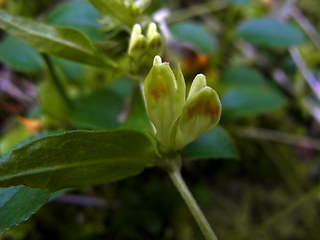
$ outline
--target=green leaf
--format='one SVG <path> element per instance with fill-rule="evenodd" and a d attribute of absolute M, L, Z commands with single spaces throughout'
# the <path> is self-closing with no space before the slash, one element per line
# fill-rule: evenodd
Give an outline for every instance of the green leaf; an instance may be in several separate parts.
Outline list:
<path fill-rule="evenodd" d="M 109 85 L 106 89 L 94 92 L 90 95 L 79 97 L 81 98 L 77 99 L 75 108 L 68 113 L 68 119 L 72 124 L 78 128 L 85 129 L 111 129 L 119 127 L 118 115 L 119 115 L 126 97 L 129 93 L 132 87 L 132 81 L 125 78 L 117 80 Z"/>
<path fill-rule="evenodd" d="M 194 22 L 188 21 L 190 22 L 184 22 L 175 24 L 170 27 L 170 29 L 172 32 L 179 40 L 188 42 L 192 43 L 195 47 L 203 53 L 211 53 L 215 50 L 216 46 L 216 42 L 212 34 L 205 29 L 201 24 Z"/>
<path fill-rule="evenodd" d="M 68 27 L 57 27 L 48 25 L 26 18 L 10 15 L 3 10 L 0 9 L 0 28 L 4 29 L 10 34 L 25 42 L 39 51 L 42 52 L 82 63 L 103 67 L 107 64 L 104 61 L 98 56 L 97 51 L 90 39 L 78 30 Z"/>
<path fill-rule="evenodd" d="M 0 154 L 2 155 L 7 154 L 10 150 L 10 149 L 14 147 L 18 144 L 30 137 L 33 134 L 24 126 L 22 126 L 20 127 L 7 132 L 1 137 L 0 146 Z"/>
<path fill-rule="evenodd" d="M 119 130 L 115 131 L 73 131 L 41 138 L 12 151 L 8 158 L 4 161 L 0 163 L 0 186 L 3 187 L 13 186 L 22 184 L 31 187 L 48 189 L 51 191 L 67 188 L 72 188 L 112 182 L 138 174 L 145 168 L 153 165 L 153 161 L 156 157 L 153 146 L 147 136 L 139 132 L 128 130 Z"/>
<path fill-rule="evenodd" d="M 47 78 L 46 80 L 39 85 L 38 92 L 38 96 L 41 108 L 41 109 L 44 113 L 59 119 L 64 120 L 67 113 L 68 113 L 69 109 L 57 88 L 50 78 Z"/>
<path fill-rule="evenodd" d="M 133 93 L 132 100 L 130 108 L 130 111 L 126 119 L 122 125 L 123 128 L 131 129 L 144 132 L 145 133 L 151 133 L 153 132 L 151 124 L 146 112 L 146 108 L 145 107 L 143 98 L 139 89 L 135 89 Z"/>
<path fill-rule="evenodd" d="M 108 84 L 108 89 L 109 89 L 114 92 L 118 94 L 122 99 L 125 99 L 127 97 L 131 90 L 133 85 L 133 82 L 130 80 L 126 78 L 120 78 L 116 80 L 109 85 Z"/>
<path fill-rule="evenodd" d="M 236 149 L 231 138 L 225 130 L 219 126 L 201 136 L 195 141 L 191 143 L 183 150 L 182 155 L 182 159 L 207 159 L 238 158 L 238 154 Z"/>
<path fill-rule="evenodd" d="M 12 36 L 7 36 L 0 44 L 0 61 L 3 62 L 13 68 L 20 71 L 31 72 L 35 72 L 42 71 L 44 64 L 40 54 L 35 50 L 23 42 Z"/>
<path fill-rule="evenodd" d="M 116 128 L 120 125 L 117 120 L 117 116 L 121 109 L 123 100 L 118 94 L 113 91 L 109 89 L 105 89 L 100 91 L 95 92 L 87 96 L 82 97 L 77 100 L 75 108 L 68 113 L 68 119 L 75 127 L 84 129 L 86 128 L 95 129 L 109 129 Z"/>
<path fill-rule="evenodd" d="M 253 19 L 246 22 L 237 27 L 237 31 L 236 31 L 238 35 L 246 40 L 251 43 L 271 47 L 288 47 L 292 45 L 302 44 L 305 40 L 305 37 L 301 30 L 288 23 L 281 23 L 275 19 L 269 18 L 263 18 L 261 19 Z"/>
<path fill-rule="evenodd" d="M 18 187 L 0 188 L 0 217 L 1 215 L 0 224 L 0 233 L 5 231 L 14 226 L 26 220 L 33 214 L 49 199 L 50 195 L 49 191 L 20 186 L 16 186 Z"/>
<path fill-rule="evenodd" d="M 138 9 L 132 10 L 134 9 L 130 6 L 133 2 L 134 1 L 125 2 L 127 1 L 111 0 L 106 1 L 104 0 L 89 0 L 92 5 L 99 11 L 104 19 L 99 19 L 102 23 L 102 25 L 107 25 L 116 26 L 119 24 L 125 24 L 131 28 L 135 23 L 137 23 L 140 12 L 144 10 L 147 5 L 142 4 L 141 6 L 142 1 L 138 1 L 140 2 L 140 6 Z"/>
<path fill-rule="evenodd" d="M 114 14 L 119 10 L 124 10 L 123 6 L 125 5 L 120 1 L 116 1 L 112 0 L 111 3 L 103 0 L 89 0 L 92 5 L 101 13 L 107 15 L 114 13 Z M 118 13 L 121 14 L 121 12 Z"/>
<path fill-rule="evenodd" d="M 46 20 L 49 23 L 55 25 L 69 27 L 73 27 L 83 32 L 87 35 L 94 41 L 102 41 L 107 38 L 99 30 L 99 25 L 96 20 L 100 15 L 96 9 L 87 1 L 72 1 L 61 5 L 49 14 Z"/>
<path fill-rule="evenodd" d="M 78 80 L 80 78 L 84 75 L 84 69 L 83 65 L 80 64 L 73 61 L 71 61 L 61 58 L 56 57 L 52 57 L 52 60 L 57 67 L 62 71 L 65 76 L 66 76 L 67 80 L 74 81 Z"/>
<path fill-rule="evenodd" d="M 223 111 L 222 113 L 223 119 L 241 117 L 249 115 L 258 114 L 264 113 L 275 109 L 281 107 L 285 102 L 284 97 L 276 91 L 271 88 L 258 86 L 248 87 L 244 87 L 238 86 L 229 90 L 222 96 L 221 101 L 223 107 Z"/>
<path fill-rule="evenodd" d="M 281 106 L 285 103 L 285 99 L 279 92 L 272 88 L 260 73 L 254 69 L 244 66 L 233 66 L 222 73 L 221 80 L 222 84 L 220 88 L 222 97 L 221 98 L 223 109 L 223 119 L 241 117 L 248 115 L 261 114 L 275 109 Z"/>
<path fill-rule="evenodd" d="M 263 77 L 259 72 L 254 69 L 249 68 L 244 66 L 233 66 L 222 73 L 221 80 L 223 84 L 231 85 L 235 85 L 239 86 L 239 85 L 243 86 L 262 85 L 266 84 L 266 83 Z"/>

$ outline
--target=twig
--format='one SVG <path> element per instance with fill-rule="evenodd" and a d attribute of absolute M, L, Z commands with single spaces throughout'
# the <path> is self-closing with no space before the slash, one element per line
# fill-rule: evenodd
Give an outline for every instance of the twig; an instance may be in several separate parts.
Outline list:
<path fill-rule="evenodd" d="M 276 82 L 292 96 L 295 96 L 295 92 L 289 79 L 287 75 L 283 70 L 279 68 L 276 68 L 272 70 L 272 75 Z M 314 119 L 319 125 L 320 123 L 320 107 L 309 97 L 303 97 L 301 102 L 309 113 Z"/>
<path fill-rule="evenodd" d="M 11 70 L 7 68 L 5 68 L 1 71 L 0 76 L 0 93 L 5 93 L 9 95 L 13 98 L 22 103 L 23 104 L 30 103 L 34 102 L 35 98 L 35 96 L 28 95 L 28 92 L 31 92 L 31 84 L 28 85 L 24 82 L 20 85 L 26 85 L 28 86 L 23 86 L 26 87 L 25 92 L 16 86 L 11 80 Z"/>
<path fill-rule="evenodd" d="M 307 66 L 297 47 L 294 46 L 289 48 L 289 52 L 293 61 L 314 93 L 316 97 L 320 100 L 320 84 L 319 80 L 315 77 Z M 280 12 L 278 19 L 285 21 L 291 16 L 293 16 L 292 14 L 296 9 L 294 5 L 295 5 L 296 0 L 287 0 Z"/>
<path fill-rule="evenodd" d="M 286 74 L 282 69 L 278 68 L 274 68 L 273 70 L 272 68 L 272 75 L 276 82 L 291 95 L 294 96 L 295 94 L 295 93 L 294 89 L 290 80 Z"/>
<path fill-rule="evenodd" d="M 259 129 L 249 128 L 247 129 L 243 129 L 238 131 L 238 135 L 241 137 L 246 138 L 257 139 L 275 142 L 278 142 L 287 144 L 306 148 L 310 148 L 318 150 L 320 150 L 320 141 L 311 137 L 301 136 L 289 133 L 277 131 L 266 129 Z"/>
<path fill-rule="evenodd" d="M 299 51 L 297 47 L 290 47 L 289 50 L 291 57 L 295 64 L 314 93 L 319 100 L 320 100 L 320 83 L 316 77 L 312 74 L 310 70 L 307 66 Z"/>
<path fill-rule="evenodd" d="M 297 0 L 287 0 L 281 9 L 280 12 L 278 19 L 281 21 L 287 21 L 288 17 L 289 18 L 293 8 L 294 8 L 294 6 Z"/>
<path fill-rule="evenodd" d="M 299 25 L 309 37 L 310 39 L 319 50 L 320 48 L 320 36 L 314 27 L 309 21 L 302 13 L 298 8 L 294 8 L 290 15 Z"/>
<path fill-rule="evenodd" d="M 257 55 L 255 47 L 248 43 L 242 42 L 241 41 L 238 45 L 239 48 L 245 56 L 256 63 L 261 67 L 265 69 L 271 69 L 272 76 L 275 81 L 289 94 L 294 97 L 296 97 L 295 91 L 292 85 L 292 83 L 286 73 L 282 69 L 278 68 L 274 68 L 270 62 L 265 58 L 265 57 Z M 303 98 L 302 103 L 306 108 L 306 109 L 312 117 L 316 120 L 319 125 L 320 123 L 320 107 L 319 107 L 312 101 L 308 98 Z"/>
<path fill-rule="evenodd" d="M 308 98 L 304 98 L 302 102 L 303 104 L 309 112 L 320 125 L 320 107 L 316 104 L 314 100 L 312 100 L 309 96 Z"/>

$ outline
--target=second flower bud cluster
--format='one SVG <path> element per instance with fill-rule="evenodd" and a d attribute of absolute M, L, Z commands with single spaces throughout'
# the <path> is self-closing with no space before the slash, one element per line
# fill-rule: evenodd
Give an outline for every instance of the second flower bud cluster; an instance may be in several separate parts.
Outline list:
<path fill-rule="evenodd" d="M 158 31 L 157 32 L 157 27 L 155 23 L 150 23 L 148 27 L 146 36 L 142 34 L 141 26 L 139 24 L 135 24 L 131 33 L 128 52 L 129 57 L 134 61 L 141 64 L 146 61 L 148 62 L 152 61 L 152 58 L 156 55 L 160 53 L 162 48 L 162 38 Z"/>

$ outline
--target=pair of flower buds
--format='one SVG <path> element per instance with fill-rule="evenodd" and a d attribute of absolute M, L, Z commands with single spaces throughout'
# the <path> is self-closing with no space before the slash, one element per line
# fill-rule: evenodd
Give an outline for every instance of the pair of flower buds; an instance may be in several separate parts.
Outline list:
<path fill-rule="evenodd" d="M 198 74 L 193 81 L 187 97 L 186 96 L 186 87 L 183 75 L 179 66 L 177 67 L 176 76 L 167 62 L 163 63 L 159 55 L 154 58 L 153 66 L 145 80 L 144 87 L 144 92 L 147 114 L 156 129 L 155 135 L 160 145 L 160 151 L 164 154 L 180 151 L 185 146 L 196 139 L 201 135 L 215 127 L 220 119 L 221 111 L 221 104 L 217 93 L 211 88 L 207 86 L 204 74 Z"/>
<path fill-rule="evenodd" d="M 151 58 L 160 52 L 162 47 L 162 38 L 160 34 L 157 30 L 157 27 L 155 23 L 150 23 L 148 27 L 146 36 L 145 37 L 142 33 L 141 27 L 139 24 L 135 24 L 132 30 L 129 45 L 128 54 L 132 59 L 137 60 L 141 63 L 141 58 L 151 56 Z"/>

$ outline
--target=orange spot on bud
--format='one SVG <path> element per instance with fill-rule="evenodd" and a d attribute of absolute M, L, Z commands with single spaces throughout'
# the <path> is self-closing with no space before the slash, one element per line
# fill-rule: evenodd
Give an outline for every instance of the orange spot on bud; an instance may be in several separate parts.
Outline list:
<path fill-rule="evenodd" d="M 203 103 L 204 102 L 200 101 L 198 102 L 194 105 L 195 106 L 189 108 L 188 111 L 188 116 L 192 118 L 193 117 L 197 115 L 200 115 L 201 114 L 201 110 L 203 105 Z"/>
<path fill-rule="evenodd" d="M 208 100 L 210 101 L 207 101 L 205 108 L 205 115 L 210 117 L 212 118 L 216 118 L 220 111 L 220 109 L 215 106 L 214 102 L 212 100 Z"/>
<path fill-rule="evenodd" d="M 167 95 L 168 94 L 168 90 L 165 81 L 161 75 L 157 75 L 154 81 L 154 86 L 150 91 L 150 93 L 155 100 L 157 100 L 162 97 Z"/>
<path fill-rule="evenodd" d="M 191 118 L 198 115 L 202 115 L 210 117 L 214 119 L 215 118 L 216 118 L 219 113 L 219 108 L 217 108 L 212 100 L 209 100 L 205 102 L 201 101 L 197 102 L 194 106 L 189 108 L 188 111 L 188 116 Z"/>

